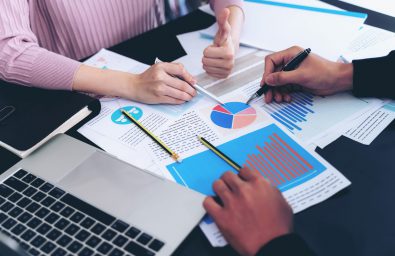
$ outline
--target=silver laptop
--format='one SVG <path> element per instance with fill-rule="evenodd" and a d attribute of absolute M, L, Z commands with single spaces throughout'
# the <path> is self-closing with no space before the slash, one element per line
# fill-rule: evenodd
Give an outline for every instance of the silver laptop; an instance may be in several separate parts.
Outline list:
<path fill-rule="evenodd" d="M 205 213 L 202 205 L 203 195 L 128 164 L 93 147 L 65 135 L 58 135 L 31 155 L 19 162 L 0 176 L 0 231 L 16 240 L 30 255 L 124 255 L 170 255 L 197 224 Z"/>

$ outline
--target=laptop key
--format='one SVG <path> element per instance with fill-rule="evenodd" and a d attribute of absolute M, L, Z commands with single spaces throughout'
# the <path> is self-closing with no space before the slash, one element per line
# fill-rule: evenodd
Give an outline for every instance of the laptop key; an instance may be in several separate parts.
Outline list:
<path fill-rule="evenodd" d="M 23 208 L 24 208 L 32 202 L 32 200 L 26 197 L 23 198 L 17 202 L 17 205 Z"/>
<path fill-rule="evenodd" d="M 27 224 L 27 226 L 33 229 L 34 229 L 41 224 L 42 224 L 42 221 L 39 219 L 35 217 L 34 218 L 30 220 Z"/>
<path fill-rule="evenodd" d="M 44 192 L 46 193 L 50 191 L 50 190 L 55 186 L 51 184 L 47 182 L 48 183 L 43 184 L 39 189 Z"/>
<path fill-rule="evenodd" d="M 0 196 L 1 196 L 5 198 L 6 198 L 12 194 L 13 192 L 13 190 L 3 184 L 0 184 Z"/>
<path fill-rule="evenodd" d="M 29 183 L 33 181 L 36 177 L 35 175 L 28 173 L 30 174 L 28 174 L 21 180 L 27 183 Z"/>
<path fill-rule="evenodd" d="M 67 252 L 63 249 L 62 248 L 58 248 L 50 255 L 53 256 L 65 256 Z"/>
<path fill-rule="evenodd" d="M 87 217 L 81 222 L 81 226 L 88 229 L 96 222 L 92 219 L 93 218 Z"/>
<path fill-rule="evenodd" d="M 45 181 L 40 178 L 37 178 L 30 184 L 36 188 L 39 188 L 41 185 L 45 183 Z"/>
<path fill-rule="evenodd" d="M 63 209 L 60 213 L 61 215 L 65 217 L 69 217 L 75 210 L 68 206 L 67 207 Z"/>
<path fill-rule="evenodd" d="M 6 212 L 10 211 L 14 206 L 13 204 L 9 202 L 5 202 L 0 208 L 1 211 Z"/>
<path fill-rule="evenodd" d="M 56 227 L 61 230 L 65 229 L 70 223 L 71 222 L 66 219 L 62 218 L 55 224 L 55 228 Z"/>
<path fill-rule="evenodd" d="M 50 195 L 57 199 L 64 195 L 65 193 L 66 192 L 61 189 L 56 187 L 52 189 L 49 193 L 49 195 Z"/>
<path fill-rule="evenodd" d="M 30 254 L 34 256 L 37 256 L 41 253 L 39 251 L 34 248 L 31 248 L 29 251 Z"/>
<path fill-rule="evenodd" d="M 66 233 L 72 236 L 80 230 L 80 228 L 76 225 L 72 223 L 72 224 L 69 225 L 65 230 Z"/>
<path fill-rule="evenodd" d="M 134 255 L 139 256 L 152 256 L 156 254 L 151 251 L 150 251 L 142 246 L 133 241 L 130 241 L 126 247 L 125 246 L 125 250 Z"/>
<path fill-rule="evenodd" d="M 149 246 L 148 247 L 153 250 L 157 252 L 163 247 L 164 243 L 162 241 L 155 239 L 149 244 Z"/>
<path fill-rule="evenodd" d="M 21 224 L 17 224 L 11 231 L 12 233 L 16 235 L 20 235 L 22 232 L 26 230 L 26 227 Z"/>
<path fill-rule="evenodd" d="M 104 254 L 106 254 L 114 247 L 108 243 L 104 241 L 97 249 L 98 252 Z"/>
<path fill-rule="evenodd" d="M 17 206 L 15 206 L 9 213 L 10 216 L 15 218 L 19 216 L 23 211 L 22 209 Z"/>
<path fill-rule="evenodd" d="M 44 198 L 47 196 L 43 193 L 44 192 L 39 191 L 31 197 L 34 201 L 39 202 Z"/>
<path fill-rule="evenodd" d="M 33 202 L 25 208 L 28 212 L 33 213 L 37 211 L 40 207 L 40 205 L 38 203 L 34 202 Z"/>
<path fill-rule="evenodd" d="M 36 234 L 35 232 L 30 229 L 26 230 L 22 235 L 21 238 L 27 242 L 31 240 Z"/>
<path fill-rule="evenodd" d="M 62 209 L 64 208 L 65 204 L 64 204 L 60 202 L 57 202 L 51 206 L 50 209 L 56 212 L 58 212 Z"/>
<path fill-rule="evenodd" d="M 68 245 L 72 240 L 72 238 L 67 235 L 63 235 L 55 242 L 59 245 L 64 247 Z"/>
<path fill-rule="evenodd" d="M 86 216 L 82 214 L 83 213 L 77 212 L 73 214 L 70 219 L 71 220 L 76 223 L 78 223 Z"/>
<path fill-rule="evenodd" d="M 138 229 L 134 227 L 131 227 L 126 233 L 127 236 L 131 238 L 135 238 L 141 231 Z"/>
<path fill-rule="evenodd" d="M 84 242 L 90 235 L 90 233 L 85 230 L 80 230 L 82 231 L 79 231 L 77 235 L 76 234 L 75 238 L 82 242 Z"/>
<path fill-rule="evenodd" d="M 20 193 L 16 192 L 15 192 L 7 199 L 10 200 L 12 202 L 16 202 L 22 198 L 22 195 Z"/>
<path fill-rule="evenodd" d="M 92 235 L 94 236 L 90 237 L 86 243 L 88 245 L 93 248 L 95 248 L 102 240 L 96 236 Z"/>
<path fill-rule="evenodd" d="M 9 219 L 5 221 L 2 225 L 2 227 L 4 227 L 6 229 L 10 229 L 18 223 L 13 219 L 9 218 Z"/>
<path fill-rule="evenodd" d="M 108 255 L 111 256 L 123 256 L 124 254 L 125 253 L 120 250 L 116 248 Z"/>
<path fill-rule="evenodd" d="M 52 224 L 60 218 L 60 216 L 58 214 L 54 213 L 50 213 L 45 219 L 45 221 L 51 224 Z"/>
<path fill-rule="evenodd" d="M 24 195 L 30 197 L 38 191 L 38 190 L 33 187 L 28 187 L 23 193 Z"/>
<path fill-rule="evenodd" d="M 44 246 L 41 247 L 41 251 L 43 251 L 43 252 L 48 254 L 49 253 L 53 251 L 56 247 L 57 246 L 53 243 L 49 241 L 45 243 Z"/>
<path fill-rule="evenodd" d="M 122 233 L 130 226 L 128 224 L 120 220 L 118 220 L 112 225 L 112 229 L 113 228 L 118 231 Z"/>
<path fill-rule="evenodd" d="M 45 235 L 51 228 L 51 226 L 46 223 L 41 224 L 37 229 L 37 232 L 43 235 Z"/>
<path fill-rule="evenodd" d="M 39 247 L 43 245 L 46 241 L 46 239 L 40 235 L 37 235 L 31 242 L 32 245 L 36 247 Z"/>
<path fill-rule="evenodd" d="M 13 176 L 19 179 L 23 178 L 27 173 L 28 172 L 22 169 L 21 169 L 19 170 L 15 173 L 14 174 Z"/>
<path fill-rule="evenodd" d="M 115 237 L 117 233 L 114 231 L 110 229 L 108 229 L 100 236 L 103 238 L 108 241 L 110 241 Z"/>
<path fill-rule="evenodd" d="M 49 210 L 43 207 L 41 207 L 35 214 L 36 216 L 43 219 L 43 218 L 47 216 L 50 212 Z"/>
<path fill-rule="evenodd" d="M 86 247 L 87 248 L 83 248 L 79 253 L 78 256 L 89 256 L 93 255 L 94 251 Z"/>
<path fill-rule="evenodd" d="M 43 201 L 42 199 L 41 204 L 47 207 L 49 207 L 56 201 L 53 197 L 49 196 L 47 196 Z"/>
<path fill-rule="evenodd" d="M 148 244 L 149 240 L 150 242 L 152 238 L 153 237 L 145 233 L 144 233 L 140 235 L 137 240 L 138 242 L 144 245 Z"/>
<path fill-rule="evenodd" d="M 53 229 L 45 236 L 49 239 L 53 241 L 54 241 L 59 238 L 62 233 L 62 232 L 56 229 Z"/>
<path fill-rule="evenodd" d="M 74 241 L 67 247 L 67 251 L 68 250 L 73 253 L 76 253 L 82 248 L 82 244 L 76 241 Z"/>
<path fill-rule="evenodd" d="M 5 220 L 7 219 L 7 215 L 1 212 L 0 215 L 0 223 L 1 223 Z"/>
<path fill-rule="evenodd" d="M 7 200 L 2 197 L 0 197 L 0 205 L 2 204 Z"/>
<path fill-rule="evenodd" d="M 94 225 L 91 229 L 92 232 L 98 235 L 99 235 L 104 231 L 105 227 L 105 226 L 99 223 L 96 223 L 96 225 Z"/>
<path fill-rule="evenodd" d="M 27 243 L 23 242 L 19 243 L 19 244 L 22 248 L 23 249 L 26 251 L 27 251 L 31 248 L 30 247 Z"/>
<path fill-rule="evenodd" d="M 18 221 L 23 222 L 21 223 L 26 223 L 28 221 L 32 218 L 32 215 L 26 212 L 23 213 L 23 214 L 18 217 Z"/>
<path fill-rule="evenodd" d="M 127 239 L 126 237 L 122 235 L 118 235 L 117 239 L 116 237 L 115 240 L 114 239 L 113 244 L 117 245 L 115 246 L 121 247 L 128 241 L 128 237 Z"/>
<path fill-rule="evenodd" d="M 28 186 L 27 184 L 21 181 L 14 177 L 10 177 L 3 183 L 14 189 L 18 191 L 19 192 L 21 192 L 27 188 Z"/>

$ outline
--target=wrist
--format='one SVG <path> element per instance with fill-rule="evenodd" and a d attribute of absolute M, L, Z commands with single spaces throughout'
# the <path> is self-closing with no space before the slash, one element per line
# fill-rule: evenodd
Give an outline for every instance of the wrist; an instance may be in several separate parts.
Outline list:
<path fill-rule="evenodd" d="M 335 76 L 334 75 L 335 78 L 334 85 L 336 85 L 336 89 L 340 92 L 341 91 L 345 91 L 352 90 L 353 86 L 353 66 L 351 63 L 347 64 L 343 63 L 336 63 Z"/>

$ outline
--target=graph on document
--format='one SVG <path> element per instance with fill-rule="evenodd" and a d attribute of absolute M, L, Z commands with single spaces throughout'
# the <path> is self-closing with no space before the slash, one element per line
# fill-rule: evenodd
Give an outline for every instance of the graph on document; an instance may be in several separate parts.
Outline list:
<path fill-rule="evenodd" d="M 314 103 L 314 95 L 307 93 L 292 93 L 292 103 L 277 103 L 265 104 L 263 107 L 273 118 L 286 127 L 292 132 L 295 131 L 302 131 L 301 123 L 306 122 L 310 115 L 315 113 L 312 108 Z"/>
<path fill-rule="evenodd" d="M 326 170 L 326 167 L 307 151 L 286 134 L 277 126 L 273 124 L 260 129 L 218 146 L 218 148 L 239 164 L 247 166 L 251 169 L 255 170 L 268 179 L 282 191 L 285 191 L 305 182 L 316 176 L 320 173 Z M 229 170 L 234 170 L 229 165 L 209 150 L 208 150 L 184 159 L 182 163 L 175 163 L 167 166 L 168 170 L 177 183 L 188 187 L 204 194 L 213 195 L 212 184 L 216 179 L 220 178 L 223 173 Z"/>

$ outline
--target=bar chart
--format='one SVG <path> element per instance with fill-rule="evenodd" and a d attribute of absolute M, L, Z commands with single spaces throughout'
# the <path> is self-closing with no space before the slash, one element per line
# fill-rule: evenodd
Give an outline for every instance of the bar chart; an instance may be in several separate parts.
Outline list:
<path fill-rule="evenodd" d="M 299 124 L 303 122 L 307 122 L 308 115 L 315 113 L 313 109 L 313 100 L 314 96 L 312 94 L 299 92 L 292 94 L 292 103 L 278 103 L 274 102 L 270 104 L 265 104 L 263 107 L 273 118 L 286 127 L 292 132 L 296 130 L 300 131 L 303 129 Z"/>
<path fill-rule="evenodd" d="M 258 171 L 263 176 L 269 180 L 282 191 L 290 189 L 311 179 L 327 169 L 326 167 L 279 128 L 274 123 L 268 126 L 235 139 L 218 146 L 220 150 L 230 157 L 240 165 L 248 166 L 251 169 Z M 184 159 L 182 163 L 176 163 L 166 166 L 168 170 L 177 183 L 185 186 L 207 195 L 213 195 L 212 184 L 216 179 L 220 178 L 223 173 L 227 171 L 235 171 L 229 165 L 209 150 L 200 153 Z"/>

